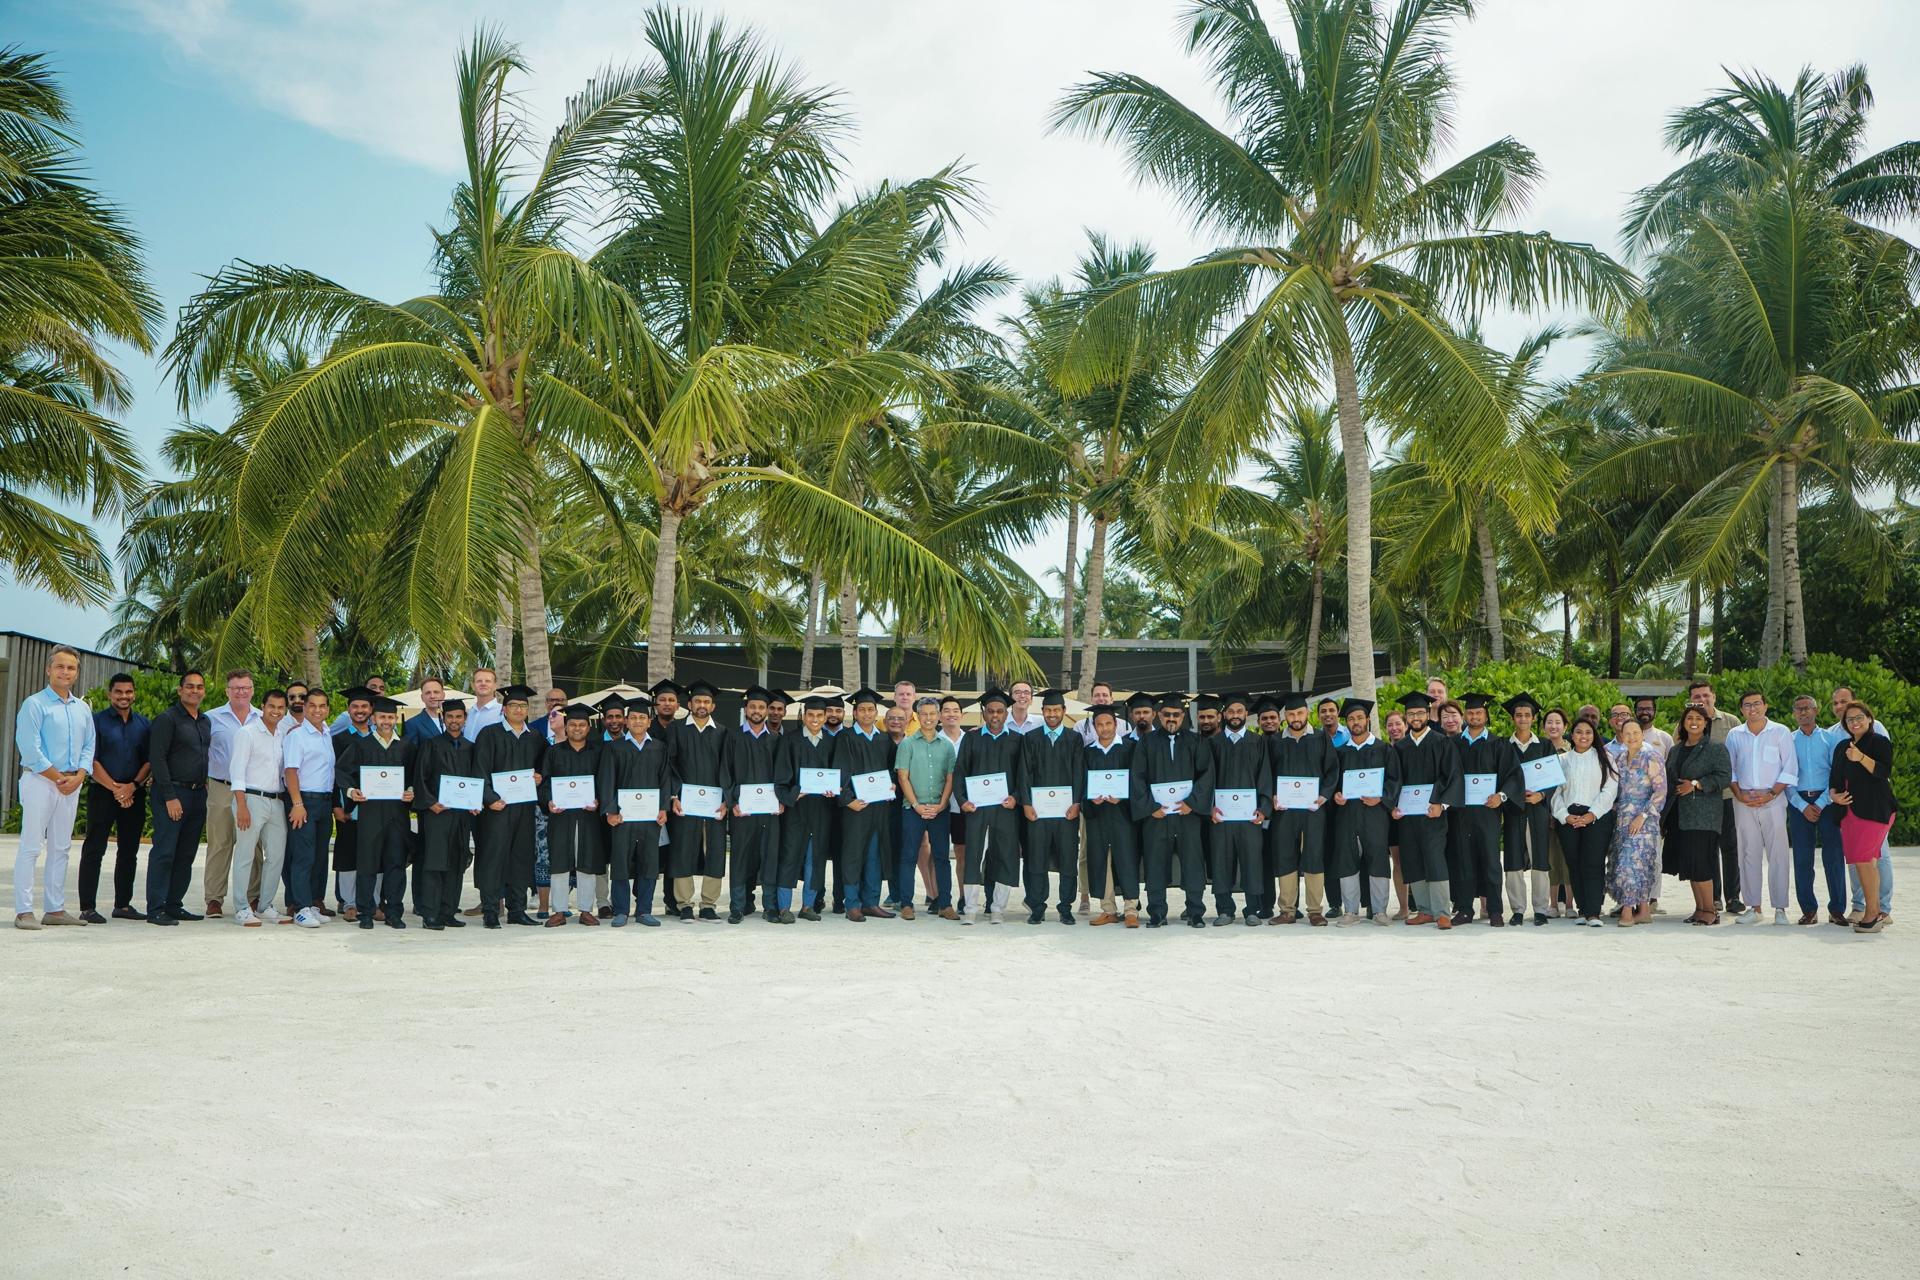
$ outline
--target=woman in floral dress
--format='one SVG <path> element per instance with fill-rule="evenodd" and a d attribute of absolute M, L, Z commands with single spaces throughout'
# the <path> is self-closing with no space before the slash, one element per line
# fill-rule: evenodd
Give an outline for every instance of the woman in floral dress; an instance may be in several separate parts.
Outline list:
<path fill-rule="evenodd" d="M 1667 787 L 1665 760 L 1659 751 L 1644 742 L 1640 724 L 1629 718 L 1619 729 L 1620 753 L 1616 763 L 1619 778 L 1613 851 L 1613 870 L 1609 891 L 1622 907 L 1619 923 L 1624 928 L 1651 919 L 1649 900 L 1655 892 L 1656 850 Z"/>

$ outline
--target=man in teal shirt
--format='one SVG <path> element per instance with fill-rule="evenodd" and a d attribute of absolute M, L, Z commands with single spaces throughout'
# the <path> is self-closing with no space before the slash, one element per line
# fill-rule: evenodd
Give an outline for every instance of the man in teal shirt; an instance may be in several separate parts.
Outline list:
<path fill-rule="evenodd" d="M 956 752 L 952 743 L 939 732 L 940 699 L 923 695 L 916 700 L 917 731 L 906 736 L 896 748 L 895 764 L 901 795 L 901 827 L 894 884 L 904 897 L 900 904 L 901 918 L 913 918 L 911 885 L 923 835 L 927 842 L 937 881 L 934 909 L 942 919 L 958 920 L 951 901 L 952 888 L 949 855 L 949 809 Z"/>

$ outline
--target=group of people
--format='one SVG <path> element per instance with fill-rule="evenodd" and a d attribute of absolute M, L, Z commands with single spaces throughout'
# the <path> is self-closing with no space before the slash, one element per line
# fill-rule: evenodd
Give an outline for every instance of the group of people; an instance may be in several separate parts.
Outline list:
<path fill-rule="evenodd" d="M 206 709 L 207 681 L 198 670 L 180 676 L 177 702 L 151 723 L 133 710 L 133 678 L 116 675 L 97 714 L 75 692 L 79 655 L 60 647 L 18 721 L 23 829 L 14 875 L 17 928 L 106 923 L 96 899 L 108 839 L 117 838 L 111 917 L 167 926 L 229 914 L 239 925 L 406 927 L 407 893 L 425 927 L 658 924 L 655 888 L 670 919 L 719 921 L 734 923 L 915 918 L 915 907 L 960 924 L 1003 923 L 1018 888 L 1028 924 L 1169 925 L 1169 887 L 1182 888 L 1181 923 L 1212 925 L 1545 925 L 1555 917 L 1632 927 L 1656 915 L 1663 871 L 1689 883 L 1693 925 L 1786 919 L 1790 875 L 1805 925 L 1817 924 L 1816 849 L 1831 923 L 1874 934 L 1891 921 L 1891 743 L 1872 711 L 1838 688 L 1827 727 L 1811 695 L 1794 700 L 1794 729 L 1770 719 L 1761 693 L 1743 694 L 1738 718 L 1718 709 L 1711 685 L 1696 683 L 1673 736 L 1653 726 L 1653 700 L 1566 713 L 1522 693 L 1501 702 L 1510 731 L 1492 729 L 1493 698 L 1431 682 L 1376 722 L 1373 702 L 1295 694 L 1135 694 L 1120 704 L 1102 683 L 1082 720 L 1069 724 L 1065 695 L 1017 683 L 979 698 L 980 726 L 964 730 L 962 700 L 898 683 L 890 706 L 873 690 L 817 690 L 794 701 L 779 689 L 747 688 L 737 726 L 718 723 L 713 685 L 660 680 L 643 696 L 578 703 L 552 688 L 536 716 L 533 690 L 476 670 L 470 703 L 429 678 L 409 719 L 378 679 L 334 694 L 297 684 L 256 697 L 250 672 L 227 672 L 224 704 Z M 78 915 L 64 909 L 67 854 L 83 786 L 88 796 Z M 143 808 L 154 822 L 142 908 L 132 903 Z M 184 901 L 205 834 L 204 912 Z M 44 851 L 43 913 L 31 912 L 35 872 Z M 459 906 L 470 869 L 478 905 Z"/>

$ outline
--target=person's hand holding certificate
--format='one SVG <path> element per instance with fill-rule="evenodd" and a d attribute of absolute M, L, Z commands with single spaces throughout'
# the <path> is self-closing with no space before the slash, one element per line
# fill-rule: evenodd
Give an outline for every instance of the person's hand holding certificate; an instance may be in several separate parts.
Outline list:
<path fill-rule="evenodd" d="M 876 770 L 852 776 L 852 782 L 855 798 L 867 804 L 883 802 L 893 799 L 895 794 L 893 776 L 889 770 Z"/>
<path fill-rule="evenodd" d="M 551 778 L 552 803 L 555 809 L 562 811 L 587 809 L 596 806 L 595 779 L 590 776 L 567 776 Z"/>
<path fill-rule="evenodd" d="M 707 819 L 719 819 L 723 814 L 723 793 L 719 786 L 683 783 L 679 800 L 680 810 L 684 816 Z"/>
<path fill-rule="evenodd" d="M 481 779 L 454 775 L 442 775 L 436 801 L 446 809 L 473 812 L 478 812 L 482 806 L 483 789 Z"/>
<path fill-rule="evenodd" d="M 400 801 L 405 797 L 405 770 L 399 766 L 385 766 L 365 765 L 360 767 L 360 782 L 359 789 L 366 801 Z"/>
<path fill-rule="evenodd" d="M 1129 774 L 1127 770 L 1100 770 L 1088 772 L 1086 793 L 1089 800 L 1126 800 L 1129 795 Z"/>
<path fill-rule="evenodd" d="M 1003 771 L 984 775 L 971 775 L 965 779 L 967 801 L 979 808 L 1001 805 L 1008 797 L 1008 777 Z"/>
<path fill-rule="evenodd" d="M 491 778 L 493 788 L 499 800 L 507 804 L 532 803 L 537 800 L 537 788 L 532 770 L 496 771 Z"/>
<path fill-rule="evenodd" d="M 1216 789 L 1214 793 L 1214 806 L 1222 822 L 1253 822 L 1256 813 L 1257 801 L 1255 789 Z"/>
<path fill-rule="evenodd" d="M 1566 778 L 1558 752 L 1551 752 L 1546 755 L 1522 762 L 1521 766 L 1526 790 L 1539 793 L 1564 784 Z"/>
<path fill-rule="evenodd" d="M 1484 806 L 1496 789 L 1497 775 L 1492 773 L 1466 773 L 1464 777 L 1464 803 L 1469 806 Z"/>
<path fill-rule="evenodd" d="M 617 792 L 618 811 L 623 821 L 646 823 L 658 821 L 660 808 L 660 794 L 657 788 L 640 789 L 622 789 Z"/>
<path fill-rule="evenodd" d="M 1150 784 L 1150 791 L 1158 807 L 1168 812 L 1174 812 L 1188 799 L 1193 789 L 1193 780 L 1180 780 Z"/>
<path fill-rule="evenodd" d="M 1319 799 L 1319 782 L 1318 778 L 1280 775 L 1275 779 L 1275 791 L 1277 806 L 1280 810 L 1314 810 Z"/>
<path fill-rule="evenodd" d="M 826 796 L 837 796 L 839 788 L 839 773 L 838 769 L 802 767 L 799 771 L 799 790 L 801 795 Z"/>
<path fill-rule="evenodd" d="M 737 806 L 742 816 L 770 816 L 778 813 L 779 807 L 774 785 L 770 782 L 740 784 Z"/>
<path fill-rule="evenodd" d="M 1072 788 L 1067 786 L 1037 786 L 1032 789 L 1032 805 L 1036 820 L 1065 819 L 1073 802 Z"/>
<path fill-rule="evenodd" d="M 1342 775 L 1341 792 L 1347 800 L 1383 799 L 1384 777 L 1385 769 L 1381 768 L 1345 769 Z"/>
<path fill-rule="evenodd" d="M 1405 815 L 1418 817 L 1425 816 L 1428 808 L 1432 804 L 1433 784 L 1406 784 L 1402 788 L 1398 804 L 1399 811 Z"/>

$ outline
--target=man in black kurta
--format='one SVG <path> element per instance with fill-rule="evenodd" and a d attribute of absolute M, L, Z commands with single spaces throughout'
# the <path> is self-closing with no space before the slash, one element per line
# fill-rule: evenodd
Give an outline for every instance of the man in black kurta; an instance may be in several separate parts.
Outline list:
<path fill-rule="evenodd" d="M 674 723 L 669 733 L 669 764 L 676 786 L 670 857 L 679 916 L 684 921 L 694 920 L 696 895 L 699 903 L 698 919 L 718 922 L 717 904 L 720 888 L 726 870 L 724 800 L 727 785 L 723 729 L 712 718 L 717 690 L 703 679 L 687 685 L 689 716 Z M 715 789 L 721 797 L 721 808 L 712 818 L 687 812 L 683 804 L 689 786 Z"/>
<path fill-rule="evenodd" d="M 603 742 L 597 785 L 603 818 L 608 827 L 607 842 L 615 927 L 624 924 L 630 908 L 642 926 L 657 927 L 660 922 L 652 913 L 654 887 L 659 875 L 660 852 L 672 790 L 666 747 L 646 731 L 647 699 L 638 696 L 622 701 L 630 723 L 641 727 L 638 736 L 625 731 Z M 651 791 L 657 815 L 653 821 L 629 820 L 622 815 L 621 793 Z"/>
<path fill-rule="evenodd" d="M 594 708 L 581 702 L 568 705 L 564 711 L 565 738 L 546 749 L 539 794 L 548 814 L 548 853 L 551 882 L 549 928 L 567 924 L 570 878 L 580 906 L 577 922 L 583 925 L 598 925 L 595 877 L 605 873 L 604 834 L 606 830 L 597 783 L 602 745 L 592 739 Z"/>
<path fill-rule="evenodd" d="M 1209 862 L 1216 909 L 1215 926 L 1226 926 L 1235 918 L 1235 885 L 1246 894 L 1245 924 L 1258 925 L 1257 907 L 1267 875 L 1264 856 L 1265 826 L 1270 818 L 1272 777 L 1267 766 L 1267 745 L 1260 735 L 1251 731 L 1247 723 L 1251 699 L 1247 693 L 1231 693 L 1221 698 L 1221 725 L 1215 733 L 1205 739 L 1210 749 L 1214 799 L 1205 824 L 1211 827 Z M 1252 792 L 1254 809 L 1251 821 L 1225 817 L 1219 807 L 1221 791 Z"/>
<path fill-rule="evenodd" d="M 483 787 L 476 745 L 463 736 L 468 712 L 464 700 L 448 699 L 442 705 L 443 731 L 416 744 L 414 787 L 421 853 L 421 908 L 426 928 L 437 931 L 466 925 L 459 915 L 458 904 L 464 862 L 474 819 L 483 806 Z"/>
<path fill-rule="evenodd" d="M 1352 906 L 1340 919 L 1341 926 L 1361 924 L 1361 876 L 1366 876 L 1373 921 L 1382 926 L 1390 925 L 1391 866 L 1390 853 L 1392 808 L 1399 802 L 1401 782 L 1399 756 L 1375 734 L 1370 719 L 1373 703 L 1349 698 L 1341 708 L 1347 719 L 1345 743 L 1334 751 L 1336 775 L 1332 823 L 1333 851 L 1329 860 L 1341 883 L 1341 897 Z M 1346 793 L 1348 771 L 1382 770 L 1380 792 L 1378 798 Z"/>
<path fill-rule="evenodd" d="M 1541 706 L 1525 691 L 1504 702 L 1515 732 L 1508 742 L 1513 751 L 1517 791 L 1507 791 L 1503 813 L 1503 863 L 1507 904 L 1513 909 L 1509 924 L 1518 925 L 1524 922 L 1530 881 L 1534 925 L 1543 926 L 1548 922 L 1551 899 L 1550 866 L 1551 798 L 1554 786 L 1538 792 L 1527 789 L 1523 765 L 1554 753 L 1551 745 L 1533 732 Z"/>
<path fill-rule="evenodd" d="M 651 719 L 646 722 L 643 732 L 669 753 L 668 765 L 671 769 L 671 743 L 672 731 L 678 720 L 680 710 L 687 700 L 686 689 L 670 678 L 665 678 L 652 685 L 648 691 L 652 699 Z M 663 806 L 669 817 L 659 851 L 661 887 L 666 916 L 678 918 L 678 904 L 675 893 L 671 851 L 671 839 L 674 828 L 671 812 L 672 795 L 663 796 Z M 633 736 L 639 736 L 642 730 L 635 727 Z"/>
<path fill-rule="evenodd" d="M 1084 741 L 1065 726 L 1065 691 L 1051 688 L 1042 693 L 1042 728 L 1021 737 L 1021 801 L 1027 824 L 1024 847 L 1026 899 L 1030 925 L 1044 923 L 1051 871 L 1058 870 L 1061 886 L 1057 904 L 1058 918 L 1067 925 L 1075 923 L 1071 907 L 1077 895 L 1079 814 L 1084 798 Z M 1035 791 L 1065 788 L 1071 800 L 1063 817 L 1039 817 L 1034 804 Z"/>
<path fill-rule="evenodd" d="M 333 847 L 333 868 L 336 874 L 336 895 L 342 917 L 350 922 L 357 920 L 359 907 L 352 897 L 357 890 L 356 871 L 357 824 L 354 818 L 355 806 L 335 803 L 335 836 Z M 336 798 L 339 791 L 340 761 L 354 740 L 371 734 L 373 690 L 363 686 L 354 686 L 342 692 L 348 718 L 345 724 L 329 730 L 335 753 Z M 375 904 L 368 903 L 365 909 L 370 913 L 375 912 Z"/>
<path fill-rule="evenodd" d="M 1019 798 L 1023 771 L 1022 736 L 1007 726 L 1010 696 L 999 688 L 984 691 L 979 704 L 984 724 L 964 734 L 957 752 L 954 776 L 962 811 L 967 815 L 967 849 L 961 923 L 972 924 L 984 908 L 990 923 L 1001 923 L 1012 886 L 1021 881 Z M 999 803 L 981 804 L 972 799 L 978 788 L 968 786 L 971 779 L 1002 784 L 1007 794 Z"/>
<path fill-rule="evenodd" d="M 1518 796 L 1519 766 L 1508 741 L 1488 731 L 1490 694 L 1471 692 L 1460 695 L 1465 721 L 1463 733 L 1454 739 L 1462 781 L 1462 802 L 1455 814 L 1467 884 L 1454 884 L 1455 926 L 1472 922 L 1476 898 L 1485 896 L 1491 926 L 1504 927 L 1507 923 L 1503 912 L 1501 846 L 1503 808 L 1509 793 Z M 1469 803 L 1466 794 L 1469 784 L 1489 788 L 1489 794 L 1479 802 Z"/>
<path fill-rule="evenodd" d="M 1311 925 L 1325 924 L 1325 889 L 1333 795 L 1339 786 L 1339 767 L 1329 736 L 1313 728 L 1308 695 L 1296 692 L 1275 704 L 1274 713 L 1284 721 L 1265 735 L 1268 786 L 1274 789 L 1275 802 L 1268 848 L 1273 873 L 1278 877 L 1278 893 L 1269 917 L 1273 924 L 1293 924 L 1299 917 L 1299 890 L 1304 879 L 1307 917 Z M 1308 809 L 1289 807 L 1301 796 L 1310 796 L 1314 807 Z M 1287 802 L 1283 805 L 1280 790 L 1285 789 Z"/>
<path fill-rule="evenodd" d="M 893 810 L 885 801 L 898 793 L 892 769 L 896 747 L 878 720 L 879 694 L 866 686 L 849 696 L 853 706 L 853 723 L 835 739 L 835 761 L 841 778 L 839 879 L 845 890 L 846 916 L 851 923 L 873 917 L 894 918 L 894 912 L 881 906 L 882 861 L 890 845 L 885 834 Z M 887 796 L 869 801 L 859 799 L 857 778 L 886 786 Z"/>
<path fill-rule="evenodd" d="M 1185 901 L 1182 918 L 1194 928 L 1205 927 L 1203 854 L 1200 841 L 1201 814 L 1212 812 L 1211 751 L 1205 739 L 1183 729 L 1184 699 L 1170 692 L 1158 701 L 1158 726 L 1136 745 L 1131 763 L 1130 802 L 1135 818 L 1141 822 L 1141 839 L 1146 879 L 1150 929 L 1165 925 L 1168 907 L 1166 893 L 1174 860 L 1178 858 Z M 1185 783 L 1188 794 L 1176 802 L 1155 797 L 1153 787 Z"/>
<path fill-rule="evenodd" d="M 513 684 L 501 690 L 502 720 L 482 728 L 475 742 L 485 806 L 478 820 L 476 845 L 477 867 L 485 927 L 498 928 L 503 903 L 508 923 L 531 926 L 539 924 L 525 909 L 533 881 L 535 862 L 534 821 L 537 796 L 509 803 L 496 789 L 502 773 L 531 773 L 537 782 L 546 747 L 544 731 L 527 724 L 531 687 Z"/>
<path fill-rule="evenodd" d="M 365 737 L 356 737 L 343 749 L 336 771 L 336 783 L 348 806 L 357 811 L 356 884 L 360 928 L 371 929 L 376 922 L 372 905 L 378 893 L 388 927 L 405 928 L 403 903 L 410 807 L 415 793 L 411 788 L 413 747 L 397 731 L 400 703 L 382 695 L 373 699 L 373 732 Z M 399 800 L 367 800 L 361 788 L 363 769 L 399 770 L 404 792 Z"/>
<path fill-rule="evenodd" d="M 780 921 L 775 891 L 780 844 L 779 832 L 784 803 L 778 796 L 779 765 L 778 754 L 779 738 L 766 723 L 770 694 L 764 687 L 749 687 L 744 694 L 744 725 L 723 740 L 727 757 L 730 864 L 730 924 L 739 924 L 749 909 L 750 897 L 756 887 L 766 883 L 764 914 L 770 922 Z M 749 813 L 747 799 L 763 795 L 773 800 L 774 812 Z"/>
<path fill-rule="evenodd" d="M 1082 747 L 1082 767 L 1084 771 L 1082 811 L 1085 821 L 1085 840 L 1089 895 L 1100 900 L 1100 911 L 1090 922 L 1096 926 L 1123 923 L 1129 928 L 1138 928 L 1138 834 L 1130 799 L 1130 765 L 1137 741 L 1120 733 L 1116 709 L 1110 705 L 1095 706 L 1090 714 L 1094 729 L 1094 741 Z M 1093 777 L 1118 772 L 1123 778 L 1116 794 L 1103 787 L 1104 799 L 1093 798 Z"/>
<path fill-rule="evenodd" d="M 834 760 L 835 739 L 824 732 L 829 698 L 810 694 L 803 699 L 799 727 L 789 726 L 779 735 L 777 751 L 779 794 L 785 808 L 781 826 L 781 852 L 776 871 L 768 877 L 783 924 L 797 919 L 820 920 L 818 896 L 825 864 L 835 846 L 832 842 L 833 822 L 842 781 Z M 797 917 L 794 908 L 794 885 L 801 887 Z M 824 789 L 809 792 L 802 789 L 807 782 Z"/>
<path fill-rule="evenodd" d="M 1391 815 L 1399 820 L 1404 875 L 1417 912 L 1407 920 L 1409 925 L 1437 924 L 1440 929 L 1452 928 L 1447 852 L 1448 826 L 1445 812 L 1460 801 L 1459 756 L 1451 739 L 1427 723 L 1431 698 L 1423 692 L 1411 692 L 1400 699 L 1408 724 L 1408 734 L 1394 745 L 1400 776 L 1401 793 Z M 1427 803 L 1408 809 L 1407 787 L 1428 787 Z"/>

